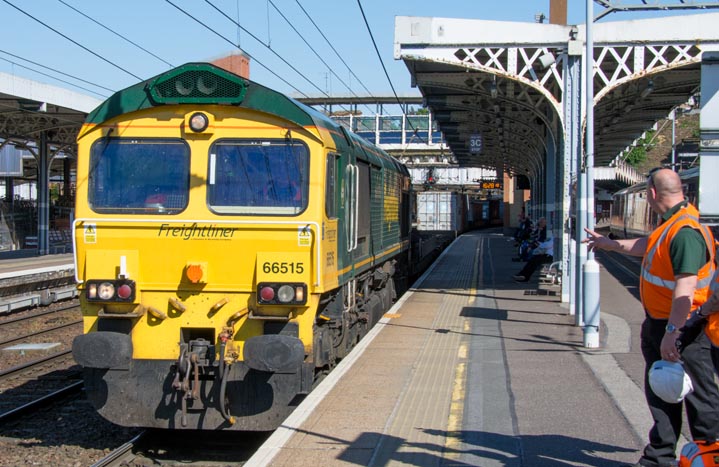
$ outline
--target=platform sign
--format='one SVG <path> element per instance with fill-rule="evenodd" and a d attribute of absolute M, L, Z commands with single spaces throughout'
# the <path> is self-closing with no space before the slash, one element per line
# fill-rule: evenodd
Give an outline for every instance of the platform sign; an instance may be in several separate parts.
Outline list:
<path fill-rule="evenodd" d="M 501 182 L 494 180 L 484 180 L 482 181 L 481 182 L 481 187 L 482 189 L 493 190 L 498 189 L 496 190 L 501 190 L 503 187 Z"/>
<path fill-rule="evenodd" d="M 483 142 L 482 135 L 478 133 L 475 133 L 470 136 L 469 145 L 470 153 L 476 154 L 481 153 L 482 149 Z"/>

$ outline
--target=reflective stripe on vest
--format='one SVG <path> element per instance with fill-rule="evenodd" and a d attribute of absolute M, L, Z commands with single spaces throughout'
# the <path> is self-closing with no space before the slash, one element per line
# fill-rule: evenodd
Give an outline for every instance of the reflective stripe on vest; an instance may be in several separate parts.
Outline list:
<path fill-rule="evenodd" d="M 715 268 L 714 259 L 714 240 L 710 230 L 698 222 L 698 212 L 695 207 L 690 204 L 679 210 L 666 222 L 655 230 L 648 238 L 649 248 L 643 257 L 640 281 L 640 291 L 644 308 L 652 317 L 664 319 L 668 317 L 671 307 L 673 292 L 676 284 L 669 254 L 671 240 L 669 236 L 670 231 L 674 235 L 681 229 L 685 227 L 693 228 L 701 233 L 705 243 L 705 248 L 709 253 L 709 260 L 697 272 L 697 284 L 691 306 L 692 310 L 706 301 Z M 657 257 L 661 251 L 662 263 L 657 263 Z"/>
<path fill-rule="evenodd" d="M 675 281 L 664 279 L 649 272 L 651 268 L 653 259 L 660 244 L 662 244 L 666 236 L 676 222 L 687 219 L 695 221 L 699 225 L 701 233 L 707 246 L 707 250 L 713 258 L 713 252 L 709 245 L 714 244 L 708 238 L 708 229 L 706 226 L 699 224 L 699 219 L 695 216 L 685 213 L 675 219 L 672 223 L 667 225 L 656 242 L 650 250 L 645 256 L 644 264 L 641 271 L 642 279 L 654 285 L 672 290 L 675 286 Z M 712 282 L 713 273 L 708 276 L 708 277 L 698 280 L 696 288 L 701 289 L 709 286 L 719 288 L 719 286 Z M 714 261 L 711 257 L 711 265 L 712 273 L 714 272 Z"/>

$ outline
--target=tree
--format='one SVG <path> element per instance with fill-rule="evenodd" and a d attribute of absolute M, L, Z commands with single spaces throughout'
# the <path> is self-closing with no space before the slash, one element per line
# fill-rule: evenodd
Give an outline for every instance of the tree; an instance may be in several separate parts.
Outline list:
<path fill-rule="evenodd" d="M 632 167 L 636 167 L 647 160 L 647 153 L 653 146 L 652 142 L 655 131 L 653 130 L 649 130 L 643 134 L 640 138 L 635 141 L 634 146 L 626 155 L 623 160 Z"/>

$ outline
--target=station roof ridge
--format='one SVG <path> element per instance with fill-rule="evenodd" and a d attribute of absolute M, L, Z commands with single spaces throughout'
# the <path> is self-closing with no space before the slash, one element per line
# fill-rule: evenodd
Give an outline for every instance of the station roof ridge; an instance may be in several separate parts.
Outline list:
<path fill-rule="evenodd" d="M 582 23 L 565 25 L 466 18 L 403 16 L 396 16 L 395 21 L 395 59 L 400 59 L 398 35 L 402 37 L 401 44 L 467 45 L 471 44 L 522 45 L 541 44 L 550 46 L 555 43 L 566 44 L 569 32 L 576 31 L 575 39 L 584 43 L 586 35 L 586 24 Z M 706 28 L 714 27 L 719 20 L 719 12 L 704 12 L 663 17 L 610 21 L 593 23 L 593 40 L 595 44 L 606 42 L 616 43 L 625 40 L 637 41 L 637 34 L 640 30 L 644 41 L 686 41 L 694 39 L 717 44 L 717 40 L 703 40 L 697 37 L 698 33 Z M 465 26 L 481 24 L 481 28 Z"/>
<path fill-rule="evenodd" d="M 6 94 L 9 96 L 15 96 L 18 100 L 25 99 L 47 104 L 55 105 L 73 111 L 88 113 L 98 106 L 103 100 L 65 88 L 33 80 L 4 72 L 0 72 L 0 94 Z"/>

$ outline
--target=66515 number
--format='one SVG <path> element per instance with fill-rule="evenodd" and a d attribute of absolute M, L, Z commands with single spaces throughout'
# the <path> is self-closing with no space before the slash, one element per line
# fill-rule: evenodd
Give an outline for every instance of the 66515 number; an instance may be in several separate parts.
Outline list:
<path fill-rule="evenodd" d="M 301 262 L 266 262 L 262 264 L 262 269 L 264 273 L 285 274 L 291 273 L 295 273 L 300 274 L 304 272 L 304 264 Z"/>

